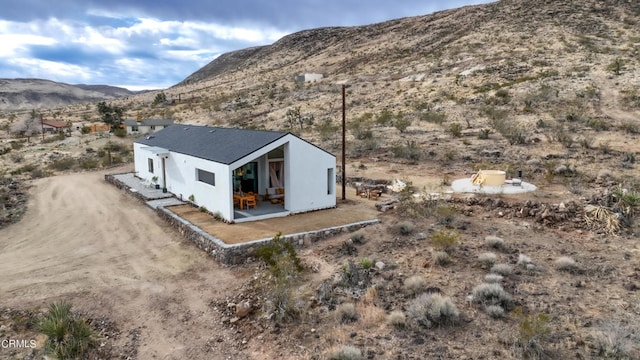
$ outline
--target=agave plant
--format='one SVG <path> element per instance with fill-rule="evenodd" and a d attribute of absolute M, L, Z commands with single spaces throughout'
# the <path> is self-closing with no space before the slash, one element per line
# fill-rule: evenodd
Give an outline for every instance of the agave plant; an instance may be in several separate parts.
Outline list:
<path fill-rule="evenodd" d="M 45 352 L 59 359 L 66 359 L 79 357 L 96 344 L 96 341 L 94 332 L 84 319 L 74 316 L 71 312 L 72 305 L 65 301 L 62 301 L 50 304 L 48 313 L 44 317 L 39 323 L 38 327 L 41 332 L 48 336 L 44 346 Z"/>
<path fill-rule="evenodd" d="M 585 220 L 589 226 L 600 226 L 604 228 L 607 232 L 613 235 L 619 231 L 621 227 L 620 219 L 618 214 L 603 206 L 587 205 L 585 209 Z"/>

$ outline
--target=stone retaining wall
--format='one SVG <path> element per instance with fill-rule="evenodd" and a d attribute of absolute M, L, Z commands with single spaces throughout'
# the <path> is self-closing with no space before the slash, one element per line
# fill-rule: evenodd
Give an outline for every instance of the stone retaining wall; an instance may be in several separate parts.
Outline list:
<path fill-rule="evenodd" d="M 117 175 L 127 174 L 128 172 L 126 173 L 122 173 L 106 174 L 105 177 L 105 181 L 115 186 L 116 188 L 126 190 L 128 194 L 129 194 L 140 200 L 145 204 L 147 200 L 144 196 L 144 195 L 136 191 L 130 191 L 131 188 L 126 184 L 122 182 L 115 177 Z"/>
<path fill-rule="evenodd" d="M 271 240 L 271 238 L 266 238 L 238 244 L 226 244 L 221 240 L 205 232 L 201 229 L 163 207 L 159 207 L 155 210 L 161 218 L 177 230 L 182 236 L 196 244 L 199 248 L 215 258 L 220 262 L 227 265 L 241 264 L 254 255 L 257 247 Z M 378 223 L 380 221 L 376 219 L 312 231 L 281 236 L 299 247 L 305 246 L 326 238 L 331 237 L 344 232 L 352 232 L 372 224 Z"/>

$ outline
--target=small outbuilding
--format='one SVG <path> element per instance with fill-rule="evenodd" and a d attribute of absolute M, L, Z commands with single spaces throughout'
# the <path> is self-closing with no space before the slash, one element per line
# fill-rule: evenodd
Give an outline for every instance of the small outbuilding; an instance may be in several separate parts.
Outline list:
<path fill-rule="evenodd" d="M 335 187 L 336 171 L 336 159 L 334 155 L 290 133 L 273 131 L 266 131 L 176 124 L 134 141 L 135 170 L 138 177 L 147 181 L 153 181 L 180 199 L 188 200 L 230 222 L 248 221 L 336 207 Z"/>
<path fill-rule="evenodd" d="M 41 121 L 43 131 L 46 132 L 55 133 L 63 131 L 70 131 L 71 127 L 71 123 L 69 122 L 60 121 L 56 120 L 46 120 L 46 119 Z"/>
<path fill-rule="evenodd" d="M 124 121 L 124 125 L 126 129 L 127 135 L 136 134 L 147 134 L 152 133 L 170 126 L 174 123 L 173 119 L 143 119 L 139 121 L 134 119 L 128 119 Z"/>

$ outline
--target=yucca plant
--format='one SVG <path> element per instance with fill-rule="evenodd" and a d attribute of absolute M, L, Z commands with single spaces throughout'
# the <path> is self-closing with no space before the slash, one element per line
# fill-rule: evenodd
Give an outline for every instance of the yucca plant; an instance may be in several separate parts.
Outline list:
<path fill-rule="evenodd" d="M 621 226 L 619 218 L 617 214 L 607 208 L 603 206 L 588 205 L 585 209 L 585 220 L 589 226 L 602 226 L 607 232 L 611 234 L 615 234 L 619 231 Z"/>
<path fill-rule="evenodd" d="M 38 324 L 38 329 L 48 337 L 44 346 L 44 351 L 48 354 L 60 359 L 66 359 L 79 357 L 96 344 L 96 341 L 94 332 L 84 319 L 73 315 L 71 312 L 72 305 L 65 301 L 62 301 L 50 304 L 48 313 L 44 317 Z"/>

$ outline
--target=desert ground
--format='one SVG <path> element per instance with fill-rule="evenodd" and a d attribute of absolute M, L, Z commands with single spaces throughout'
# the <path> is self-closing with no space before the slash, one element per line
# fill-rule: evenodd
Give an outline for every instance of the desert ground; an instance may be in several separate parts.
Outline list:
<path fill-rule="evenodd" d="M 638 329 L 632 319 L 640 315 L 639 281 L 640 249 L 634 237 L 614 237 L 568 228 L 564 230 L 546 229 L 533 221 L 499 216 L 496 209 L 474 209 L 477 216 L 449 215 L 448 224 L 462 235 L 448 265 L 437 265 L 434 256 L 437 249 L 428 238 L 438 229 L 444 217 L 436 215 L 417 220 L 379 213 L 382 223 L 362 230 L 366 241 L 353 246 L 348 233 L 297 250 L 307 270 L 304 281 L 295 287 L 307 313 L 290 322 L 268 320 L 268 294 L 263 287 L 270 277 L 261 262 L 251 261 L 242 266 L 223 267 L 162 223 L 152 210 L 103 181 L 104 173 L 130 170 L 130 165 L 101 171 L 55 176 L 31 181 L 28 210 L 22 220 L 0 231 L 0 291 L 4 337 L 34 337 L 43 340 L 29 324 L 21 323 L 15 311 L 39 315 L 50 302 L 64 298 L 72 302 L 75 310 L 89 317 L 101 332 L 101 345 L 91 358 L 156 359 L 269 359 L 330 358 L 330 351 L 349 344 L 360 348 L 369 358 L 520 358 L 516 341 L 522 321 L 515 316 L 494 320 L 467 297 L 489 271 L 477 258 L 489 250 L 484 240 L 487 235 L 501 236 L 508 245 L 497 252 L 497 262 L 509 264 L 515 271 L 505 276 L 503 286 L 514 296 L 514 304 L 528 314 L 548 314 L 550 319 L 545 347 L 552 358 L 568 358 L 572 353 L 581 358 L 597 358 L 605 337 L 623 345 L 632 359 Z M 425 330 L 419 326 L 393 327 L 384 320 L 392 310 L 409 310 L 412 297 L 406 290 L 407 278 L 420 276 L 429 287 L 449 296 L 460 310 L 462 324 Z M 323 303 L 318 292 L 325 283 L 334 283 L 350 261 L 357 263 L 366 258 L 386 265 L 371 270 L 365 290 L 335 289 L 330 303 Z M 336 316 L 336 305 L 355 301 L 360 318 L 354 323 L 342 323 Z M 560 256 L 573 257 L 579 266 L 572 272 L 559 271 L 553 263 Z M 29 358 L 36 350 L 11 352 L 2 348 L 1 358 Z M 241 302 L 251 302 L 252 314 L 238 318 L 234 309 Z M 519 253 L 528 256 L 535 270 L 519 269 Z M 409 234 L 397 233 L 397 225 L 408 219 L 414 227 Z M 542 198 L 554 197 L 553 193 L 540 192 Z M 520 200 L 505 196 L 500 198 L 506 202 Z"/>
<path fill-rule="evenodd" d="M 153 211 L 103 181 L 104 172 L 51 177 L 34 181 L 31 185 L 29 208 L 23 220 L 0 231 L 0 296 L 2 307 L 27 309 L 40 308 L 57 299 L 69 299 L 76 309 L 118 323 L 116 339 L 105 339 L 107 346 L 114 346 L 127 357 L 143 359 L 176 359 L 243 358 L 232 349 L 225 349 L 225 342 L 216 343 L 216 351 L 206 352 L 207 343 L 224 337 L 228 331 L 220 326 L 219 320 L 207 302 L 232 288 L 234 284 L 247 276 L 246 270 L 223 268 L 194 246 L 186 242 L 159 220 Z M 9 358 L 8 349 L 1 349 L 0 358 Z M 18 335 L 6 331 L 1 335 L 9 337 Z M 108 358 L 119 358 L 119 353 L 115 352 Z"/>

